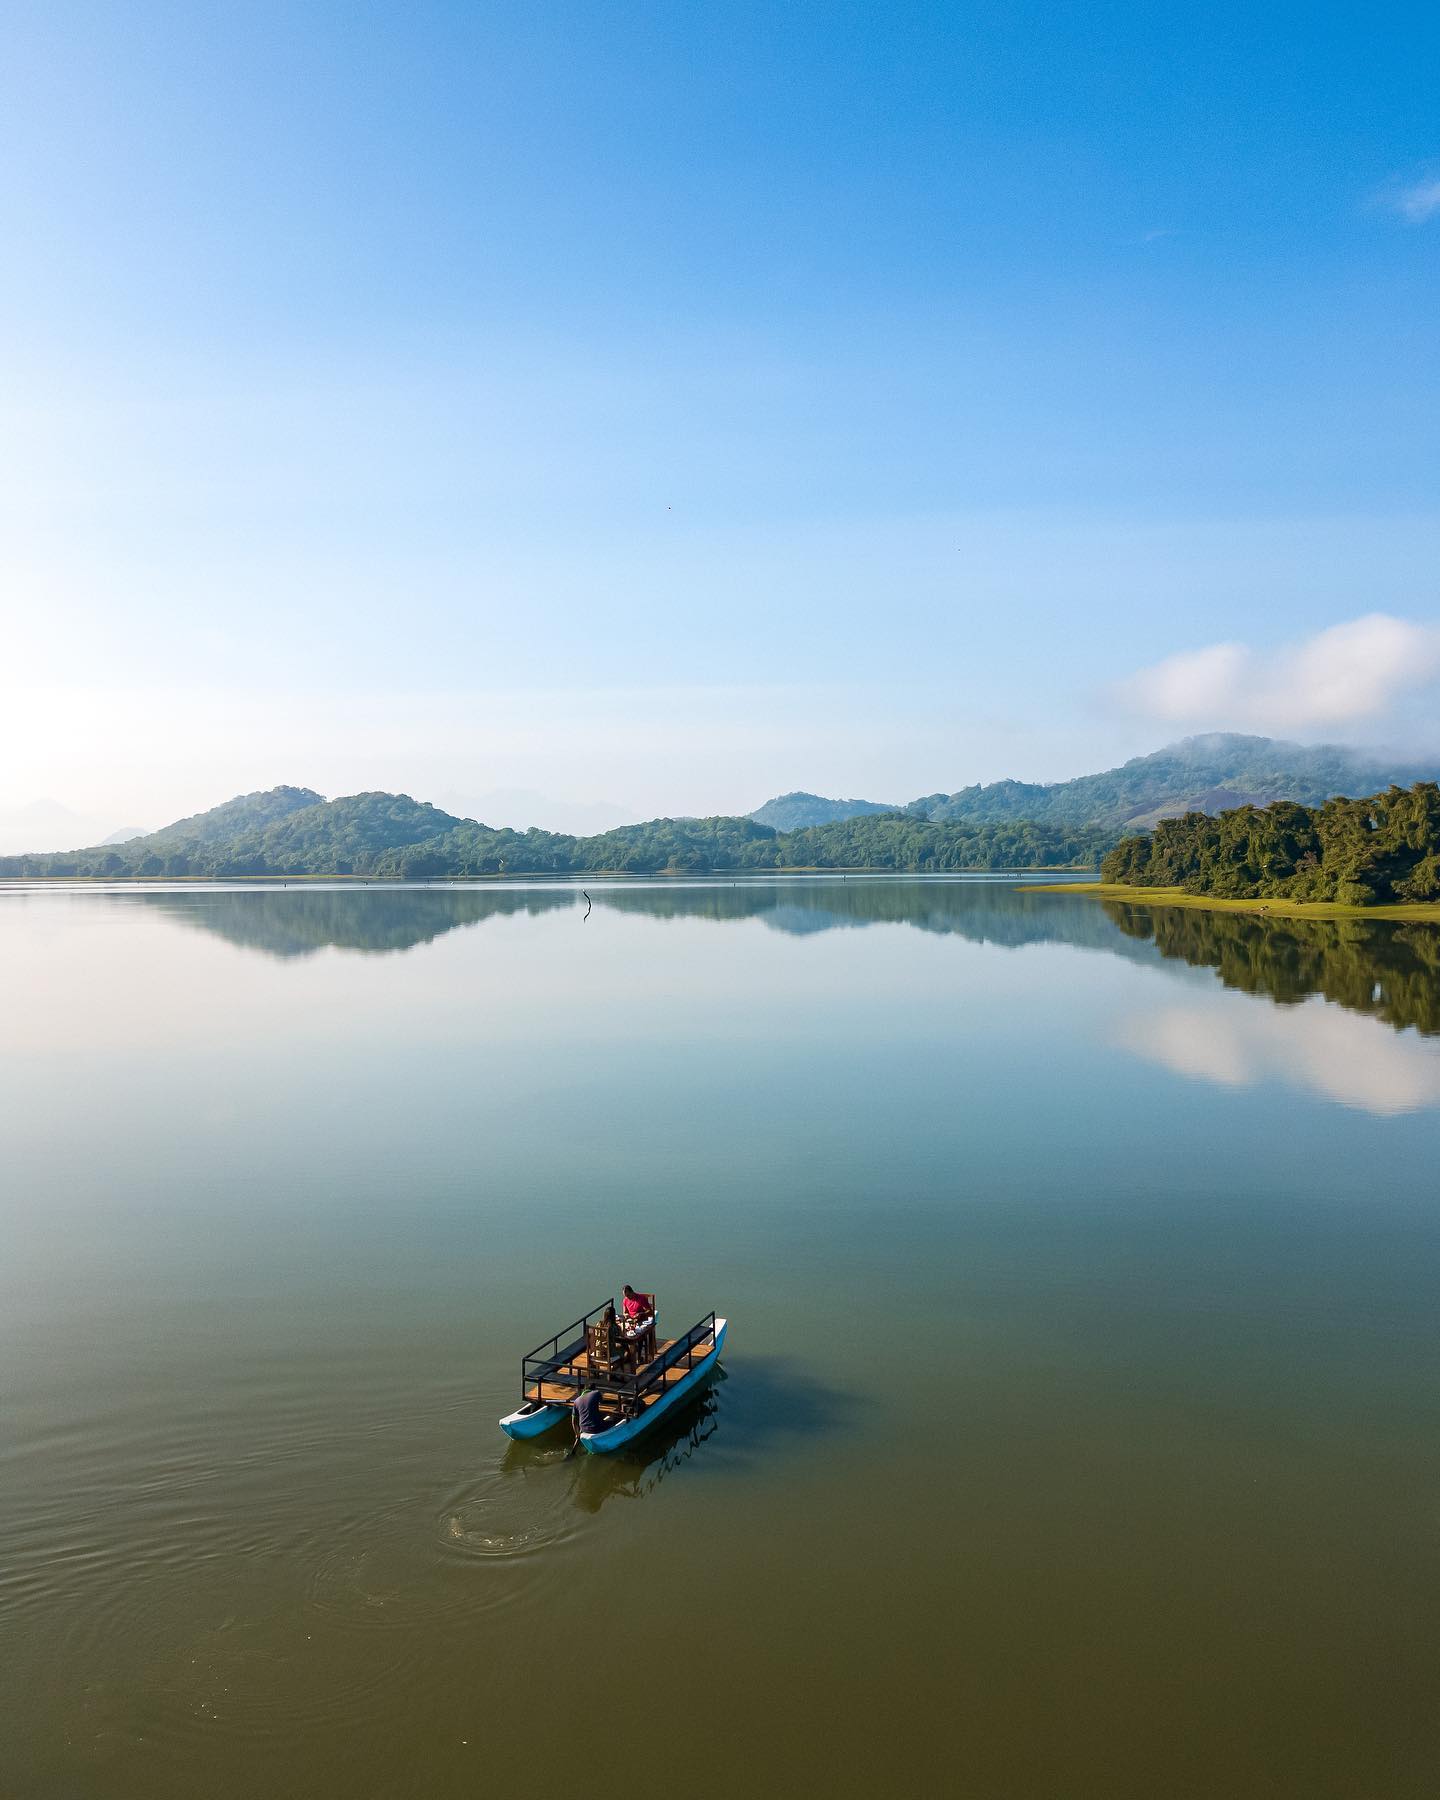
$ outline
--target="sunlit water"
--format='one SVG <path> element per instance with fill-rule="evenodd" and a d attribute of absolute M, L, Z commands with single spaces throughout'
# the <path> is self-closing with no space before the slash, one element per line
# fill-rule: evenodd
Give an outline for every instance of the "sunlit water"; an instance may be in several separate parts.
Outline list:
<path fill-rule="evenodd" d="M 0 1168 L 0 1794 L 47 1800 L 266 1800 L 725 1789 L 746 1793 L 1415 1800 L 1436 1792 L 1440 1595 L 1440 1208 L 1440 936 L 1426 926 L 1304 926 L 1123 907 L 993 881 L 803 880 L 589 885 L 499 888 L 0 892 Z M 732 1319 L 725 1374 L 701 1405 L 633 1458 L 565 1460 L 564 1444 L 508 1445 L 494 1422 L 516 1399 L 519 1354 L 626 1280 L 658 1290 L 669 1327 L 716 1307 Z"/>

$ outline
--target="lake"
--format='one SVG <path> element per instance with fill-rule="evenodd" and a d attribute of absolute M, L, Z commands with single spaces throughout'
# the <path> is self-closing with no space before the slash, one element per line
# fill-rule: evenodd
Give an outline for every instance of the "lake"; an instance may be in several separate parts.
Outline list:
<path fill-rule="evenodd" d="M 0 1167 L 0 1793 L 26 1800 L 348 1800 L 731 1786 L 747 1794 L 961 1794 L 983 1800 L 1427 1800 L 1436 1790 L 1440 1624 L 1440 932 L 1426 925 L 1295 924 L 1038 892 L 1005 879 L 800 878 L 606 883 L 576 885 L 0 890 Z M 679 1422 L 628 1457 L 564 1459 L 564 1444 L 511 1445 L 494 1422 L 516 1402 L 520 1354 L 626 1282 L 657 1291 L 668 1331 L 715 1307 L 732 1321 L 723 1377 Z"/>

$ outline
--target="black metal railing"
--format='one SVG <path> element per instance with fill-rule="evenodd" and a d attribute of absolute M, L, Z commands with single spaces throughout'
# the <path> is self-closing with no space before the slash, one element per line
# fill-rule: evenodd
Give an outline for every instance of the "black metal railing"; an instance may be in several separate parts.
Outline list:
<path fill-rule="evenodd" d="M 528 1399 L 528 1386 L 532 1382 L 558 1378 L 558 1372 L 584 1352 L 587 1345 L 587 1326 L 604 1313 L 607 1307 L 613 1308 L 613 1298 L 601 1303 L 559 1331 L 522 1358 L 522 1391 Z M 571 1384 L 562 1379 L 563 1386 Z"/>
<path fill-rule="evenodd" d="M 622 1373 L 570 1368 L 587 1346 L 586 1327 L 606 1310 L 607 1301 L 563 1329 L 522 1359 L 522 1397 L 525 1402 L 542 1399 L 541 1382 L 581 1391 L 588 1388 L 616 1398 L 627 1416 L 635 1416 L 654 1388 L 668 1386 L 667 1375 L 683 1366 L 682 1380 L 713 1351 L 717 1324 L 713 1309 L 663 1351 L 640 1368 Z M 562 1347 L 561 1343 L 573 1333 L 579 1335 Z"/>
<path fill-rule="evenodd" d="M 654 1389 L 668 1387 L 667 1375 L 680 1367 L 687 1376 L 709 1352 L 716 1327 L 716 1314 L 711 1311 L 646 1365 L 630 1372 L 588 1376 L 586 1384 L 618 1399 L 628 1416 L 634 1416 Z"/>

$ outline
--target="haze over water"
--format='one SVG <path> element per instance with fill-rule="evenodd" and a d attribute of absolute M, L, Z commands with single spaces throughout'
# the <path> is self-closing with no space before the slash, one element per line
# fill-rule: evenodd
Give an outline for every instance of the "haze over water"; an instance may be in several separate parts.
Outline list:
<path fill-rule="evenodd" d="M 0 1666 L 6 1673 L 0 1792 L 40 1800 L 526 1795 L 612 1787 L 627 1757 L 657 1793 L 698 1783 L 762 1793 L 1421 1800 L 1434 1792 L 1439 1595 L 1436 1295 L 1440 1266 L 1440 932 L 1430 926 L 1289 924 L 1027 891 L 1006 880 L 797 879 L 606 884 L 530 883 L 461 887 L 0 891 L 0 1142 Z M 714 1307 L 731 1318 L 725 1377 L 701 1406 L 631 1459 L 577 1458 L 502 1438 L 523 1351 L 627 1281 L 656 1290 L 672 1330 Z"/>

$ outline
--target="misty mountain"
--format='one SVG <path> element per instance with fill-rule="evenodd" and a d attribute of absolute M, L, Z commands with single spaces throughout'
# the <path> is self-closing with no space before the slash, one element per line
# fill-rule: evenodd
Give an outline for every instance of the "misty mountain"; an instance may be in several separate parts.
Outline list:
<path fill-rule="evenodd" d="M 853 818 L 902 810 L 894 805 L 857 799 L 830 799 L 803 791 L 794 791 L 771 799 L 747 816 L 754 821 L 778 831 L 789 831 L 805 827 L 841 822 Z"/>
<path fill-rule="evenodd" d="M 1137 829 L 1192 810 L 1212 813 L 1247 804 L 1266 805 L 1281 799 L 1315 806 L 1338 794 L 1368 794 L 1393 784 L 1403 787 L 1440 775 L 1440 759 L 1400 762 L 1337 745 L 1304 746 L 1263 737 L 1216 733 L 1189 738 L 1105 772 L 1047 785 L 1008 780 L 925 796 L 906 809 L 933 820 L 980 824 L 1027 820 L 1039 823 Z"/>
<path fill-rule="evenodd" d="M 51 799 L 42 799 L 19 805 L 0 807 L 0 854 L 56 850 L 79 843 L 97 844 L 114 840 L 113 821 L 87 816 Z M 135 836 L 137 828 L 122 835 Z"/>

